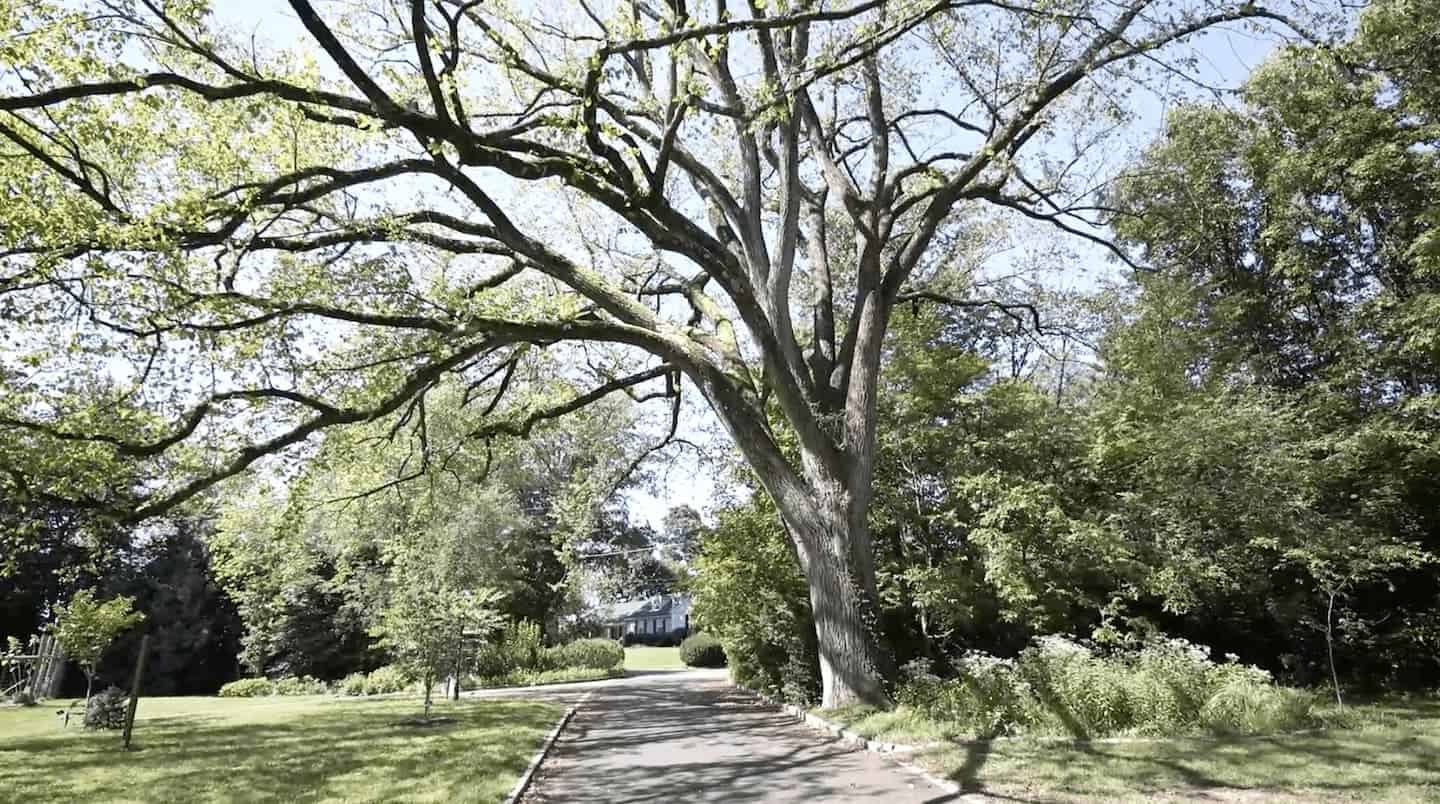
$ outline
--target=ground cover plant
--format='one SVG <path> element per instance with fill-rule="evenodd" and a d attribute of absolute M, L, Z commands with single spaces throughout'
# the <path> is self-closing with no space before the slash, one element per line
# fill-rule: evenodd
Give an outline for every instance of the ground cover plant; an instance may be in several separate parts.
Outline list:
<path fill-rule="evenodd" d="M 561 712 L 554 704 L 526 701 L 442 701 L 435 704 L 435 716 L 450 719 L 443 725 L 418 727 L 404 723 L 416 713 L 416 700 L 347 701 L 329 697 L 245 698 L 144 698 L 138 710 L 134 736 L 139 751 L 122 752 L 115 735 L 59 727 L 49 706 L 0 711 L 0 801 L 186 801 L 209 802 L 266 801 L 433 801 L 498 802 L 503 798 Z"/>
<path fill-rule="evenodd" d="M 546 670 L 529 670 L 517 669 L 500 676 L 475 676 L 467 677 L 465 687 L 470 689 L 479 688 L 515 687 L 535 686 L 592 681 L 621 677 L 625 675 L 624 669 L 619 667 L 604 669 L 580 667 L 566 667 Z"/>
<path fill-rule="evenodd" d="M 1178 639 L 1157 639 L 1132 649 L 1100 651 L 1063 637 L 1041 637 L 1014 659 L 1003 659 L 974 651 L 957 660 L 953 678 L 939 678 L 916 664 L 896 695 L 901 705 L 953 734 L 983 738 L 1011 734 L 1064 736 L 1081 739 L 1120 736 L 1177 736 L 1195 734 L 1262 734 L 1292 731 L 1321 725 L 1314 712 L 1317 693 L 1277 686 L 1267 672 L 1235 661 L 1213 662 L 1207 650 Z"/>
<path fill-rule="evenodd" d="M 887 710 L 861 706 L 815 711 L 868 738 L 916 746 L 915 760 L 930 771 L 958 783 L 964 791 L 1050 802 L 1238 800 L 1276 802 L 1360 801 L 1415 802 L 1440 799 L 1440 767 L 1431 760 L 1440 749 L 1440 696 L 1400 696 L 1341 706 L 1322 693 L 1274 687 L 1247 668 L 1198 661 L 1189 646 L 1170 645 L 1147 655 L 1105 660 L 1075 652 L 1073 645 L 1056 644 L 1012 663 L 974 656 L 960 679 L 913 679 L 900 692 L 901 706 Z M 1063 679 L 1048 701 L 1025 690 L 1030 678 Z M 1104 716 L 1118 719 L 1129 712 L 1130 728 L 1102 730 L 1094 726 Z M 1166 694 L 1152 688 L 1168 682 L 1176 687 Z"/>
<path fill-rule="evenodd" d="M 324 682 L 305 676 L 298 677 L 283 677 L 278 679 L 258 678 L 242 679 L 223 685 L 217 694 L 221 697 L 238 698 L 272 696 L 301 696 L 325 694 L 330 689 Z"/>

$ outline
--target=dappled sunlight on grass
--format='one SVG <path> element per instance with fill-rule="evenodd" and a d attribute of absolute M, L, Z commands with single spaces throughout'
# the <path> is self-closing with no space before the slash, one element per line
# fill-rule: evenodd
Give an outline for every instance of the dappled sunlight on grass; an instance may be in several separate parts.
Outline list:
<path fill-rule="evenodd" d="M 1193 738 L 1139 741 L 1074 741 L 1008 740 L 953 743 L 921 752 L 923 765 L 959 783 L 964 789 L 1016 796 L 1064 791 L 1067 800 L 1131 800 L 1223 790 L 1233 797 L 1245 792 L 1271 793 L 1305 801 L 1348 800 L 1408 802 L 1440 799 L 1440 700 L 1421 700 L 1352 708 L 1353 728 L 1270 736 Z"/>
<path fill-rule="evenodd" d="M 455 719 L 453 723 L 421 727 L 404 723 L 420 714 L 418 701 L 412 699 L 356 702 L 320 698 L 228 700 L 197 698 L 142 701 L 145 718 L 136 721 L 136 751 L 122 752 L 118 733 L 87 733 L 75 725 L 63 730 L 55 723 L 54 706 L 0 713 L 0 800 L 209 801 L 500 801 L 513 783 L 561 711 L 548 703 L 517 701 L 467 701 L 437 704 L 435 716 Z"/>

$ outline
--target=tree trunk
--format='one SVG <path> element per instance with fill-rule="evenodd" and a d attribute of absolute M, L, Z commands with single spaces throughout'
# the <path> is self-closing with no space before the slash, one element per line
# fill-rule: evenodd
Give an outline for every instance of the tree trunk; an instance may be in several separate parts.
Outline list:
<path fill-rule="evenodd" d="M 887 708 L 891 701 L 885 686 L 892 673 L 892 663 L 880 640 L 877 591 L 869 538 L 863 515 L 858 517 L 853 509 L 856 496 L 846 492 L 839 484 L 824 478 L 813 481 L 820 488 L 811 499 L 819 504 L 781 511 L 807 581 L 816 631 L 822 687 L 822 706 L 830 708 L 863 703 Z"/>
<path fill-rule="evenodd" d="M 846 415 L 851 447 L 848 451 L 825 446 L 816 422 L 799 423 L 802 475 L 775 442 L 763 417 L 723 374 L 701 371 L 691 375 L 743 454 L 779 512 L 808 585 L 815 622 L 825 708 L 861 703 L 887 707 L 890 703 L 885 683 L 893 674 L 892 663 L 879 638 L 878 598 L 867 517 L 871 498 L 874 440 L 874 393 L 879 347 L 866 342 L 865 356 L 871 361 L 861 366 L 861 390 L 851 389 L 853 415 Z"/>
<path fill-rule="evenodd" d="M 1330 673 L 1337 705 L 1343 708 L 1344 704 L 1335 660 L 1333 619 L 1334 603 L 1338 592 L 1332 589 L 1329 591 L 1325 632 L 1325 636 Z"/>

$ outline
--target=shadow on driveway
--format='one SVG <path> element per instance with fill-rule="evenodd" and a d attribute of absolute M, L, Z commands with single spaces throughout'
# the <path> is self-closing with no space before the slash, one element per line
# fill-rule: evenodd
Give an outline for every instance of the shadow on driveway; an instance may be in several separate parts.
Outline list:
<path fill-rule="evenodd" d="M 582 802 L 601 804 L 635 804 L 646 802 L 842 802 L 877 801 L 886 804 L 914 804 L 949 800 L 944 792 L 877 755 L 856 750 L 796 723 L 792 718 L 731 686 L 723 672 L 643 673 L 594 690 L 542 766 L 539 779 L 525 800 L 528 804 Z"/>

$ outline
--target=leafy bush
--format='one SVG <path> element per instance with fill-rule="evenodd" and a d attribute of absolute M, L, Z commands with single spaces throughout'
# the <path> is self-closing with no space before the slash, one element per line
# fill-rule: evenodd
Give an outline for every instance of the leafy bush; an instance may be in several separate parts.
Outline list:
<path fill-rule="evenodd" d="M 606 639 L 583 639 L 547 649 L 545 663 L 547 667 L 552 669 L 575 668 L 601 669 L 605 670 L 622 667 L 624 662 L 624 650 L 617 641 Z"/>
<path fill-rule="evenodd" d="M 473 669 L 476 675 L 486 678 L 501 677 L 516 671 L 537 671 L 563 666 L 561 653 L 545 647 L 543 631 L 539 625 L 530 621 L 518 621 L 506 627 L 498 641 L 480 646 L 473 661 Z"/>
<path fill-rule="evenodd" d="M 325 683 L 317 679 L 307 676 L 286 677 L 275 680 L 273 687 L 273 694 L 284 696 L 317 695 L 328 692 Z"/>
<path fill-rule="evenodd" d="M 696 667 L 708 667 L 713 668 L 726 666 L 726 653 L 719 640 L 705 633 L 698 633 L 682 641 L 680 648 L 680 657 L 687 666 Z"/>
<path fill-rule="evenodd" d="M 482 645 L 477 649 L 473 665 L 474 672 L 478 675 L 484 677 L 496 677 L 505 675 L 516 669 L 512 661 L 512 657 L 505 647 L 503 643 L 487 643 Z"/>
<path fill-rule="evenodd" d="M 820 693 L 818 652 L 806 581 L 800 572 L 771 501 L 765 494 L 756 494 L 745 504 L 719 512 L 719 527 L 704 534 L 696 574 L 688 581 L 693 597 L 692 621 L 722 642 L 731 677 L 739 684 L 787 702 L 808 706 L 818 701 Z"/>
<path fill-rule="evenodd" d="M 505 630 L 502 642 L 512 668 L 521 669 L 544 669 L 545 651 L 543 630 L 536 622 L 522 620 L 512 624 Z"/>
<path fill-rule="evenodd" d="M 397 665 L 388 665 L 376 669 L 366 676 L 363 690 L 365 695 L 385 694 L 406 692 L 414 685 L 415 680 L 410 673 Z"/>
<path fill-rule="evenodd" d="M 1233 681 L 1219 688 L 1205 703 L 1200 712 L 1200 722 L 1207 731 L 1224 734 L 1254 734 L 1291 730 L 1316 721 L 1312 712 L 1316 702 L 1315 695 L 1309 691 L 1271 687 L 1259 684 Z"/>
<path fill-rule="evenodd" d="M 618 677 L 623 675 L 623 669 L 616 667 L 602 669 L 579 667 L 569 667 L 549 670 L 516 670 L 500 676 L 488 677 L 473 676 L 466 679 L 465 685 L 470 688 L 514 687 L 589 681 Z"/>
<path fill-rule="evenodd" d="M 667 631 L 663 634 L 639 634 L 629 633 L 621 636 L 621 643 L 626 647 L 637 646 L 660 647 L 675 647 L 684 640 L 684 630 L 676 630 L 674 631 Z"/>
<path fill-rule="evenodd" d="M 218 692 L 219 697 L 261 697 L 274 694 L 274 685 L 268 678 L 247 678 L 228 683 L 222 686 Z"/>
<path fill-rule="evenodd" d="M 336 691 L 341 694 L 348 696 L 360 696 L 365 694 L 367 675 L 362 672 L 355 672 L 346 676 L 337 684 Z"/>
<path fill-rule="evenodd" d="M 1215 664 L 1204 649 L 1180 640 L 1156 640 L 1139 649 L 1105 656 L 1059 636 L 1038 639 L 1014 661 L 976 653 L 967 654 L 956 663 L 957 677 L 943 680 L 927 672 L 912 672 L 896 694 L 900 703 L 938 722 L 956 725 L 982 737 L 1005 733 L 1061 733 L 1083 738 L 1128 734 L 1167 736 L 1201 732 L 1252 734 L 1298 729 L 1315 722 L 1313 695 L 1276 686 L 1267 672 L 1233 662 Z"/>
<path fill-rule="evenodd" d="M 637 645 L 656 647 L 673 647 L 679 645 L 684 640 L 684 629 L 678 629 L 661 633 L 625 633 L 621 639 L 622 645 L 626 647 Z"/>
<path fill-rule="evenodd" d="M 941 722 L 957 724 L 975 734 L 988 737 L 1015 731 L 1034 720 L 1031 708 L 1034 697 L 1027 683 L 1021 676 L 1014 661 L 1001 659 L 981 653 L 968 653 L 955 662 L 959 676 L 947 681 L 926 672 L 915 675 L 898 690 L 897 700 L 901 704 L 920 711 L 930 718 Z"/>
<path fill-rule="evenodd" d="M 117 687 L 112 686 L 90 697 L 86 705 L 83 722 L 86 729 L 122 729 L 128 710 L 128 695 Z"/>
<path fill-rule="evenodd" d="M 1130 669 L 1121 662 L 1097 656 L 1089 648 L 1060 637 L 1040 637 L 1022 653 L 1017 663 L 1018 671 L 1040 706 L 1032 719 L 1058 721 L 1059 729 L 1078 737 L 1096 737 L 1122 732 L 1134 726 L 1137 706 L 1127 682 L 1132 681 Z"/>

